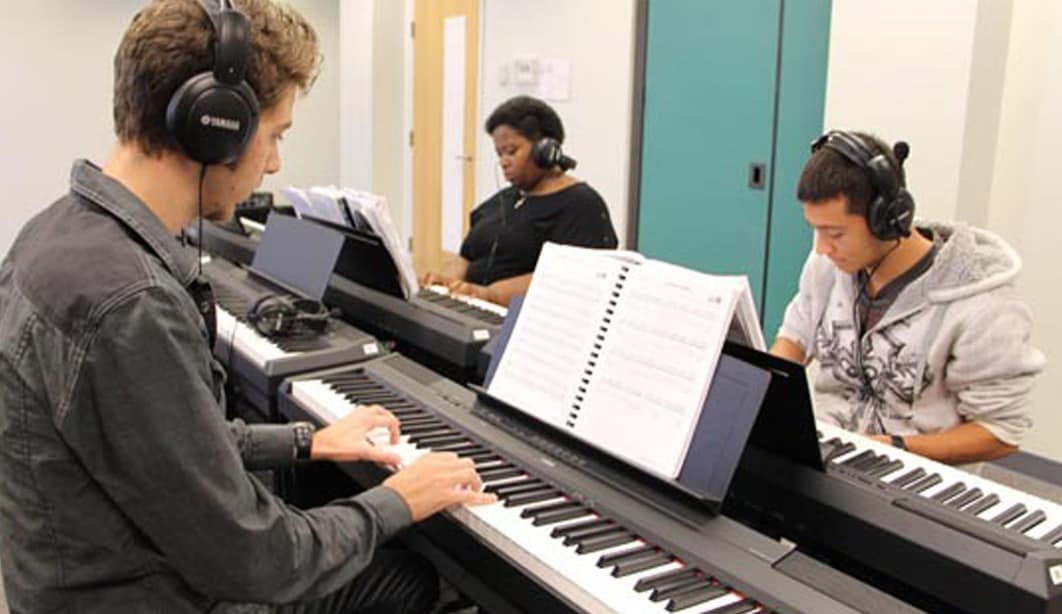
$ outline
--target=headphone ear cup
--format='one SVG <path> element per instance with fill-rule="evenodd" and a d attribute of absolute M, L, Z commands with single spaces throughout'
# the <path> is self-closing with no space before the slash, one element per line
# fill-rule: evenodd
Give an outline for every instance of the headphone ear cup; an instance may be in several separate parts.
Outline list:
<path fill-rule="evenodd" d="M 545 169 L 549 169 L 559 164 L 560 159 L 562 154 L 560 145 L 558 141 L 549 137 L 543 137 L 534 143 L 531 154 L 532 161 L 540 168 Z"/>
<path fill-rule="evenodd" d="M 184 82 L 172 96 L 167 107 L 166 118 L 166 127 L 186 156 L 202 164 L 226 164 L 237 160 L 247 147 L 257 127 L 259 116 L 258 101 L 252 89 L 244 82 L 234 85 L 228 85 L 218 81 L 212 72 L 202 72 Z"/>
<path fill-rule="evenodd" d="M 297 299 L 291 302 L 295 310 L 294 317 L 294 324 L 296 329 L 302 327 L 306 332 L 315 333 L 319 333 L 324 332 L 332 313 L 319 301 L 308 299 Z"/>

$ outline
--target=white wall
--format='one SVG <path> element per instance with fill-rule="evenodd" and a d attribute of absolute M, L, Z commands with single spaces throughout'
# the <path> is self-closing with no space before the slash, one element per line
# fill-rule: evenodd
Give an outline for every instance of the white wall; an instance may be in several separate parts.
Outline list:
<path fill-rule="evenodd" d="M 623 240 L 626 231 L 633 62 L 634 4 L 632 0 L 536 0 L 530 3 L 507 0 L 482 0 L 482 51 L 480 67 L 481 94 L 479 110 L 476 174 L 477 204 L 504 185 L 504 179 L 499 171 L 492 141 L 482 130 L 485 120 L 498 104 L 522 91 L 513 84 L 510 70 L 509 85 L 501 84 L 503 69 L 518 57 L 563 58 L 571 62 L 571 95 L 568 101 L 548 101 L 560 115 L 566 131 L 564 150 L 579 161 L 573 175 L 585 180 L 599 192 L 607 203 L 618 236 Z"/>
<path fill-rule="evenodd" d="M 908 162 L 908 184 L 917 202 L 919 215 L 932 218 L 953 219 L 958 201 L 960 170 L 962 162 L 977 3 L 969 0 L 896 0 L 888 3 L 857 0 L 833 0 L 824 126 L 829 129 L 856 129 L 873 133 L 888 141 L 905 140 L 911 144 L 911 156 Z"/>
<path fill-rule="evenodd" d="M 112 104 L 113 56 L 123 31 L 143 2 L 131 0 L 95 0 L 87 3 L 64 0 L 38 0 L 31 2 L 10 2 L 4 4 L 4 17 L 0 22 L 0 75 L 9 86 L 0 100 L 0 180 L 4 193 L 4 215 L 0 225 L 0 254 L 4 254 L 23 223 L 66 191 L 70 166 L 75 158 L 86 157 L 100 164 L 105 161 L 113 142 Z M 296 125 L 282 145 L 283 167 L 279 175 L 266 179 L 264 189 L 290 184 L 333 183 L 338 173 L 338 0 L 293 0 L 292 4 L 312 22 L 320 36 L 326 63 L 314 89 L 297 103 L 294 118 Z"/>
<path fill-rule="evenodd" d="M 1057 410 L 1062 394 L 1062 321 L 1057 317 L 1062 310 L 1062 294 L 1059 290 L 1058 244 L 1057 229 L 1062 228 L 1062 207 L 1060 203 L 1058 181 L 1062 132 L 1062 50 L 1062 5 L 1056 2 L 1035 2 L 1015 1 L 1013 7 L 1009 46 L 988 212 L 988 227 L 1012 242 L 1022 254 L 1025 266 L 1018 286 L 1033 312 L 1034 323 L 1033 342 L 1048 355 L 1048 367 L 1033 396 L 1034 428 L 1026 443 L 1028 449 L 1062 461 L 1062 413 Z"/>

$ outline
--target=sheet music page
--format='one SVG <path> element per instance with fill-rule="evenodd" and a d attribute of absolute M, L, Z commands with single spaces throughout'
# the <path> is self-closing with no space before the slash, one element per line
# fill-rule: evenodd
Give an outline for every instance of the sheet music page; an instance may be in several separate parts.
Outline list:
<path fill-rule="evenodd" d="M 673 479 L 678 475 L 706 397 L 744 278 L 713 276 L 653 260 L 630 271 L 598 357 L 574 432 L 593 444 L 658 475 Z"/>
<path fill-rule="evenodd" d="M 390 214 L 387 200 L 382 196 L 359 190 L 345 189 L 344 192 L 349 202 L 356 203 L 360 211 L 365 217 L 372 229 L 382 240 L 385 246 L 391 255 L 399 275 L 399 282 L 407 300 L 418 293 L 420 289 L 409 250 L 402 246 L 397 228 Z"/>
<path fill-rule="evenodd" d="M 585 376 L 584 371 L 607 304 L 622 268 L 631 265 L 612 253 L 547 243 L 543 248 L 528 292 L 523 302 L 520 313 L 488 390 L 491 395 L 550 424 L 563 427 L 570 412 L 577 388 Z"/>

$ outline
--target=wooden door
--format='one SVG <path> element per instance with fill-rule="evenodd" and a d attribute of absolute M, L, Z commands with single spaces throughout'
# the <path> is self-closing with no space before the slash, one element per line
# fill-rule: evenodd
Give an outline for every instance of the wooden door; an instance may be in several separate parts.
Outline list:
<path fill-rule="evenodd" d="M 475 149 L 477 125 L 479 26 L 479 0 L 416 0 L 414 22 L 413 185 L 413 257 L 418 273 L 439 269 L 456 250 L 459 239 L 465 235 L 475 192 Z"/>

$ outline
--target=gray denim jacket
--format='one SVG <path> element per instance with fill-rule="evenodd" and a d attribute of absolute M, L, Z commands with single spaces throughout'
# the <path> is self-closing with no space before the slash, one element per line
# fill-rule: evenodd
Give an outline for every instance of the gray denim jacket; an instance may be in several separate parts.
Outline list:
<path fill-rule="evenodd" d="M 224 421 L 221 368 L 208 351 L 205 325 L 185 287 L 195 279 L 196 260 L 137 197 L 85 160 L 73 166 L 70 192 L 25 225 L 0 268 L 0 550 L 7 596 L 13 612 L 186 612 L 225 611 L 227 602 L 284 603 L 322 597 L 347 583 L 369 563 L 376 546 L 410 523 L 410 511 L 394 491 L 382 487 L 308 511 L 289 508 L 245 470 L 249 467 L 281 466 L 291 461 L 292 433 L 288 426 L 252 426 Z"/>

